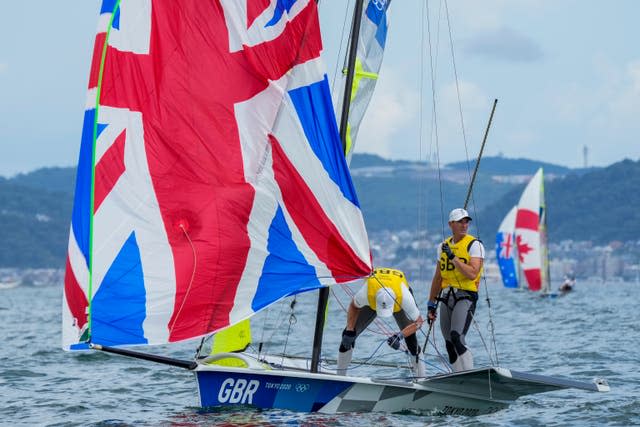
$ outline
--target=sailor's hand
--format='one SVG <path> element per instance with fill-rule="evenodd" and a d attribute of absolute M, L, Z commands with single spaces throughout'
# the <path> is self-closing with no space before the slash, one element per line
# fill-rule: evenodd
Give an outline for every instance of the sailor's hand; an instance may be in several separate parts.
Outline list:
<path fill-rule="evenodd" d="M 437 306 L 436 302 L 428 301 L 428 307 L 427 320 L 429 324 L 433 324 L 431 323 L 436 320 L 437 316 Z"/>
<path fill-rule="evenodd" d="M 398 332 L 387 339 L 387 344 L 395 350 L 398 350 L 400 346 L 401 341 L 404 339 L 404 334 L 403 336 L 402 332 Z"/>
<path fill-rule="evenodd" d="M 455 256 L 451 249 L 449 245 L 446 242 L 442 244 L 442 250 L 447 256 L 449 260 L 452 260 Z"/>
<path fill-rule="evenodd" d="M 356 334 L 355 330 L 350 331 L 345 329 L 342 333 L 342 337 L 341 346 L 347 350 L 352 348 L 355 346 Z"/>

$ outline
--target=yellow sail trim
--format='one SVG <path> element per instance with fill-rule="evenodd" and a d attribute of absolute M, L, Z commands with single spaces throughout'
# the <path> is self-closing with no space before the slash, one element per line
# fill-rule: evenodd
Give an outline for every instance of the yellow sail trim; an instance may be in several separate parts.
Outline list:
<path fill-rule="evenodd" d="M 360 81 L 362 78 L 366 78 L 374 80 L 378 80 L 378 75 L 379 74 L 365 71 L 362 65 L 362 61 L 357 58 L 355 65 L 354 80 L 353 78 L 351 97 L 351 102 L 353 102 L 358 92 Z M 350 123 L 347 123 L 346 142 L 345 140 L 346 149 L 345 153 L 350 153 L 352 145 L 351 131 L 351 127 Z M 346 69 L 342 71 L 345 75 L 347 71 Z"/>
<path fill-rule="evenodd" d="M 240 352 L 245 350 L 251 342 L 251 332 L 249 318 L 234 325 L 228 327 L 215 334 L 211 350 L 211 354 L 236 352 Z M 245 362 L 236 358 L 225 358 L 210 363 L 224 366 L 247 367 Z"/>
<path fill-rule="evenodd" d="M 362 78 L 366 78 L 374 80 L 378 80 L 378 75 L 379 74 L 365 71 L 360 60 L 356 58 L 355 71 L 352 85 L 351 102 L 355 99 L 359 86 L 360 81 Z"/>

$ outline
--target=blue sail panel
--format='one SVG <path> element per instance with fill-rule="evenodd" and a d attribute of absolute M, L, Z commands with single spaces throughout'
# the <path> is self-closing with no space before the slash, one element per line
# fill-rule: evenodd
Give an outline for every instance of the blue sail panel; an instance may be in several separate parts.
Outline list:
<path fill-rule="evenodd" d="M 309 265 L 293 241 L 291 232 L 286 222 L 282 209 L 279 206 L 273 220 L 269 232 L 267 248 L 270 255 L 266 258 L 255 296 L 252 303 L 252 308 L 255 312 L 284 297 L 320 287 L 321 285 L 316 276 L 316 272 L 313 266 Z"/>
<path fill-rule="evenodd" d="M 306 137 L 313 151 L 320 161 L 331 178 L 341 190 L 345 198 L 351 201 L 354 205 L 359 206 L 355 190 L 342 151 L 342 143 L 340 142 L 336 119 L 331 100 L 328 81 L 325 75 L 323 80 L 316 83 L 288 91 L 303 128 Z"/>
<path fill-rule="evenodd" d="M 143 325 L 146 315 L 146 293 L 141 265 L 140 252 L 135 235 L 132 233 L 123 246 L 106 275 L 92 301 L 92 341 L 98 344 L 114 346 L 120 344 L 147 344 L 143 331 Z"/>
<path fill-rule="evenodd" d="M 514 249 L 512 245 L 514 244 L 512 236 L 513 234 L 499 232 L 496 236 L 496 249 L 498 266 L 499 266 L 503 283 L 505 287 L 512 288 L 517 288 L 518 284 L 515 261 L 513 255 Z"/>

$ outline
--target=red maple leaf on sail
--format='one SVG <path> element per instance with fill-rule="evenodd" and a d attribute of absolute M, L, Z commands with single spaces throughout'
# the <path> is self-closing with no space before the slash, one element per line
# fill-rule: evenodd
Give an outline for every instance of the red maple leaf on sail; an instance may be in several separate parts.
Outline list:
<path fill-rule="evenodd" d="M 522 236 L 518 236 L 517 235 L 516 240 L 518 251 L 519 261 L 522 263 L 524 259 L 524 256 L 532 250 L 532 249 L 527 243 L 522 241 Z"/>

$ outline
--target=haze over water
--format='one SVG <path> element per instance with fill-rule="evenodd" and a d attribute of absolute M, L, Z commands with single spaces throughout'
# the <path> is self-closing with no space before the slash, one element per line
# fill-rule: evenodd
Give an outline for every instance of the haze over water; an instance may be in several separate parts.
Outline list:
<path fill-rule="evenodd" d="M 257 425 L 396 426 L 400 425 L 547 426 L 627 426 L 640 424 L 640 337 L 637 305 L 640 300 L 640 283 L 601 284 L 579 282 L 574 293 L 554 299 L 543 299 L 528 292 L 508 290 L 494 284 L 488 285 L 500 365 L 512 369 L 587 381 L 597 377 L 604 377 L 612 388 L 610 393 L 599 393 L 571 390 L 528 396 L 497 413 L 476 417 L 370 413 L 331 415 L 301 414 L 287 411 L 244 409 L 205 410 L 198 408 L 195 380 L 189 371 L 148 362 L 94 352 L 80 354 L 63 352 L 60 348 L 60 328 L 61 286 L 33 287 L 24 286 L 0 290 L 0 313 L 3 320 L 0 375 L 0 425 L 58 426 L 117 425 L 153 426 L 164 425 L 201 426 L 217 424 L 238 425 Z M 304 355 L 308 347 L 308 329 L 314 320 L 315 295 L 299 297 L 295 310 L 295 324 L 308 328 L 305 339 L 289 338 L 287 352 Z M 334 301 L 325 335 L 324 355 L 333 359 L 345 318 L 341 308 Z M 186 359 L 192 358 L 197 343 L 191 342 L 174 346 L 145 349 L 150 352 Z M 382 337 L 371 334 L 365 339 L 359 339 L 354 358 L 366 358 L 380 345 Z M 477 313 L 478 327 L 485 339 L 490 338 L 486 292 L 483 288 Z M 472 329 L 468 340 L 479 365 L 488 362 L 477 330 Z M 425 285 L 417 285 L 416 290 L 420 307 L 425 308 Z M 389 357 L 401 359 L 402 353 L 395 354 L 384 344 L 384 351 Z M 289 328 L 288 320 L 279 329 L 284 333 Z M 426 361 L 434 365 L 433 355 Z"/>

